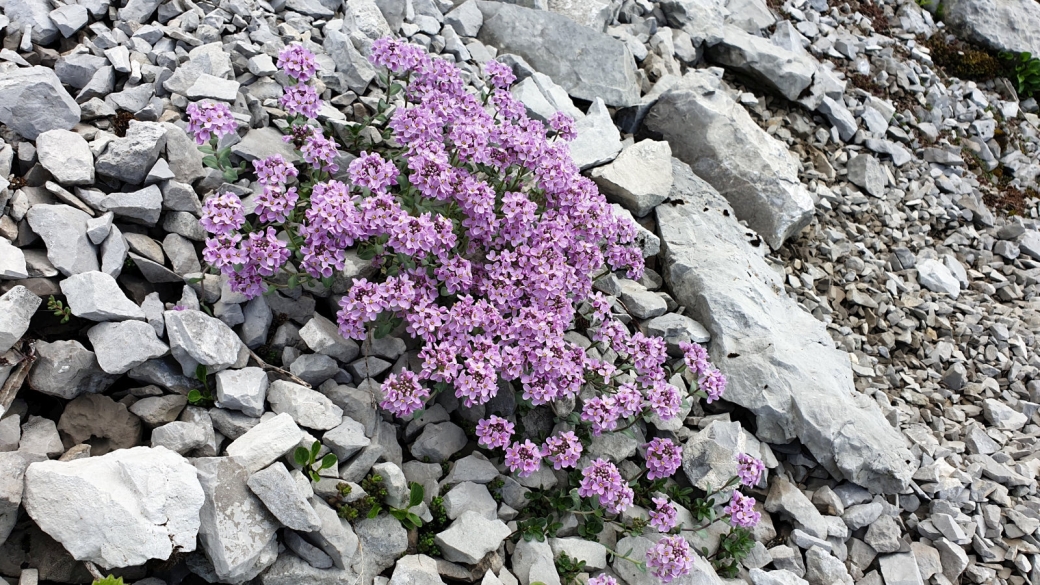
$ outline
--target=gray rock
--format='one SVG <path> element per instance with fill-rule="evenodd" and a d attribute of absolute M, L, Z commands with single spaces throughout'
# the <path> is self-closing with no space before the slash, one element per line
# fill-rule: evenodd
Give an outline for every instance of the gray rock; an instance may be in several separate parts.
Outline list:
<path fill-rule="evenodd" d="M 21 437 L 20 417 L 11 415 L 4 418 L 0 418 L 0 452 L 17 451 Z"/>
<path fill-rule="evenodd" d="M 815 60 L 799 45 L 796 51 L 786 49 L 767 39 L 753 35 L 735 26 L 726 25 L 722 41 L 708 49 L 709 56 L 716 62 L 746 74 L 762 82 L 789 100 L 795 101 L 811 84 L 818 65 Z"/>
<path fill-rule="evenodd" d="M 247 487 L 249 472 L 232 457 L 210 457 L 193 460 L 206 499 L 200 513 L 199 540 L 220 582 L 241 583 L 255 577 L 276 561 L 278 548 L 276 533 L 280 525 L 259 500 Z"/>
<path fill-rule="evenodd" d="M 125 136 L 112 141 L 107 148 L 96 160 L 96 171 L 99 175 L 115 179 L 134 185 L 141 184 L 156 162 L 166 143 L 165 138 L 166 129 L 161 123 L 131 121 Z"/>
<path fill-rule="evenodd" d="M 476 512 L 468 511 L 461 514 L 447 529 L 435 535 L 435 541 L 447 561 L 469 564 L 476 564 L 490 552 L 498 549 L 502 542 L 512 531 L 501 520 L 487 518 Z"/>
<path fill-rule="evenodd" d="M 221 42 L 217 41 L 193 48 L 188 53 L 188 61 L 181 63 L 175 70 L 173 75 L 163 81 L 163 87 L 170 92 L 185 95 L 188 89 L 200 75 L 207 74 L 222 78 L 228 76 L 232 71 L 230 55 L 225 51 Z M 186 180 L 178 176 L 178 180 Z"/>
<path fill-rule="evenodd" d="M 822 539 L 827 538 L 828 532 L 826 523 L 823 517 L 809 499 L 793 484 L 782 476 L 775 476 L 767 498 L 764 505 L 766 510 L 771 513 L 781 513 L 797 522 L 809 535 Z"/>
<path fill-rule="evenodd" d="M 872 502 L 871 503 L 854 505 L 847 508 L 842 516 L 842 519 L 850 529 L 854 531 L 867 526 L 871 524 L 877 520 L 883 512 L 884 508 L 879 502 Z"/>
<path fill-rule="evenodd" d="M 317 354 L 304 354 L 292 362 L 290 366 L 290 372 L 313 386 L 317 386 L 336 375 L 339 370 L 339 366 L 335 360 L 328 356 Z"/>
<path fill-rule="evenodd" d="M 874 401 L 854 391 L 851 366 L 847 353 L 834 349 L 833 341 L 823 325 L 782 294 L 783 282 L 746 241 L 746 230 L 733 218 L 722 213 L 730 208 L 714 189 L 696 177 L 686 164 L 675 163 L 675 185 L 669 198 L 686 201 L 684 205 L 661 205 L 655 210 L 663 247 L 665 276 L 679 303 L 691 309 L 690 315 L 705 325 L 712 335 L 711 360 L 729 379 L 726 399 L 750 409 L 758 417 L 757 438 L 772 443 L 785 443 L 797 437 L 825 468 L 873 491 L 885 493 L 899 492 L 909 486 L 911 457 L 903 437 L 890 426 Z M 782 370 L 788 373 L 778 380 L 773 372 Z"/>
<path fill-rule="evenodd" d="M 212 373 L 229 368 L 237 362 L 241 346 L 241 342 L 235 333 L 224 323 L 197 310 L 186 309 L 166 311 L 164 317 L 172 355 L 181 365 L 185 376 L 193 376 L 198 365 L 204 365 Z"/>
<path fill-rule="evenodd" d="M 284 531 L 283 536 L 286 547 L 308 563 L 312 567 L 318 569 L 328 569 L 334 566 L 332 559 L 320 549 L 311 544 L 306 541 L 295 532 L 291 531 Z"/>
<path fill-rule="evenodd" d="M 956 299 L 960 294 L 960 284 L 949 269 L 940 261 L 931 259 L 927 259 L 917 263 L 916 268 L 918 272 L 918 281 L 924 287 L 934 292 L 939 292 L 948 294 L 951 298 Z"/>
<path fill-rule="evenodd" d="M 853 581 L 842 561 L 835 557 L 825 550 L 819 547 L 813 547 L 806 552 L 806 579 L 811 583 L 824 583 L 833 584 L 840 583 L 848 585 L 852 585 Z"/>
<path fill-rule="evenodd" d="M 265 397 L 269 383 L 266 372 L 259 367 L 249 367 L 237 370 L 224 370 L 216 374 L 216 398 L 215 405 L 220 408 L 237 410 L 250 417 L 260 417 L 264 412 Z"/>
<path fill-rule="evenodd" d="M 60 6 L 50 12 L 50 18 L 64 38 L 69 38 L 89 22 L 89 14 L 86 8 L 77 4 Z"/>
<path fill-rule="evenodd" d="M 878 560 L 880 571 L 886 585 L 924 585 L 914 553 L 900 553 L 896 554 L 881 555 Z"/>
<path fill-rule="evenodd" d="M 459 36 L 468 37 L 476 37 L 483 23 L 483 15 L 477 5 L 475 0 L 469 0 L 460 4 L 445 15 L 445 24 L 452 27 Z"/>
<path fill-rule="evenodd" d="M 184 237 L 174 233 L 169 233 L 163 240 L 162 246 L 173 268 L 173 271 L 180 275 L 201 272 L 202 268 L 201 264 L 195 251 L 194 245 Z"/>
<path fill-rule="evenodd" d="M 848 141 L 852 139 L 858 128 L 855 119 L 843 103 L 829 97 L 823 97 L 817 109 L 825 115 L 834 127 L 838 129 L 839 137 L 844 141 Z"/>
<path fill-rule="evenodd" d="M 301 426 L 317 430 L 329 430 L 341 425 L 343 410 L 321 393 L 298 384 L 282 380 L 275 380 L 268 389 L 267 397 L 271 410 L 280 414 L 287 413 Z"/>
<path fill-rule="evenodd" d="M 0 352 L 6 352 L 14 345 L 29 328 L 31 318 L 43 300 L 24 286 L 17 285 L 0 297 Z"/>
<path fill-rule="evenodd" d="M 443 483 L 449 485 L 465 482 L 471 482 L 479 484 L 488 484 L 498 476 L 498 472 L 494 465 L 480 454 L 474 453 L 454 462 L 450 472 Z"/>
<path fill-rule="evenodd" d="M 621 136 L 610 115 L 602 99 L 596 97 L 585 116 L 575 123 L 576 138 L 568 144 L 572 159 L 579 168 L 583 170 L 609 162 L 615 158 L 622 149 Z"/>
<path fill-rule="evenodd" d="M 120 275 L 128 256 L 129 246 L 120 229 L 113 225 L 108 236 L 101 245 L 101 271 L 115 278 Z"/>
<path fill-rule="evenodd" d="M 404 555 L 409 545 L 408 533 L 398 520 L 387 514 L 383 514 L 374 518 L 367 518 L 357 523 L 357 535 L 360 540 L 360 548 L 363 552 L 359 563 L 354 566 L 364 575 L 377 575 L 394 565 L 398 558 Z"/>
<path fill-rule="evenodd" d="M 498 48 L 500 52 L 516 54 L 526 60 L 536 70 L 547 75 L 566 89 L 575 98 L 591 101 L 599 97 L 609 106 L 623 107 L 635 105 L 640 100 L 634 60 L 625 44 L 608 35 L 585 27 L 561 15 L 503 3 L 478 1 L 477 5 L 484 16 L 478 39 L 483 43 Z"/>
<path fill-rule="evenodd" d="M 33 389 L 44 394 L 70 400 L 82 394 L 103 392 L 116 380 L 116 376 L 106 374 L 100 367 L 94 353 L 75 340 L 48 342 L 41 340 L 35 343 L 37 359 L 30 372 L 28 382 Z"/>
<path fill-rule="evenodd" d="M 335 63 L 337 72 L 341 74 L 345 79 L 347 87 L 359 94 L 363 94 L 366 88 L 376 76 L 376 71 L 368 61 L 355 47 L 350 38 L 340 31 L 327 29 L 323 43 L 323 47 Z"/>
<path fill-rule="evenodd" d="M 954 31 L 968 40 L 998 51 L 1028 52 L 1035 56 L 1040 54 L 1040 6 L 1029 0 L 953 0 L 943 3 L 943 21 Z"/>
<path fill-rule="evenodd" d="M 87 222 L 91 217 L 82 211 L 66 205 L 37 204 L 31 207 L 26 216 L 33 231 L 43 239 L 47 249 L 47 257 L 53 266 L 66 276 L 99 269 L 96 246 L 86 236 Z"/>
<path fill-rule="evenodd" d="M 167 560 L 174 553 L 194 551 L 200 526 L 199 512 L 205 498 L 195 471 L 183 457 L 163 448 L 136 447 L 112 452 L 105 455 L 66 462 L 52 461 L 32 463 L 26 471 L 23 504 L 27 512 L 42 530 L 59 542 L 75 559 L 94 562 L 104 569 L 140 565 L 151 559 Z"/>
<path fill-rule="evenodd" d="M 364 425 L 345 415 L 341 420 L 341 424 L 326 432 L 322 437 L 322 443 L 335 454 L 340 462 L 348 461 L 357 452 L 371 444 L 371 440 L 365 435 L 365 429 Z"/>
<path fill-rule="evenodd" d="M 125 296 L 114 278 L 99 271 L 89 271 L 70 276 L 60 283 L 61 289 L 66 298 L 73 315 L 93 321 L 120 321 L 132 319 L 145 320 L 145 315 L 141 308 Z"/>
<path fill-rule="evenodd" d="M 751 118 L 747 112 L 723 90 L 719 79 L 704 69 L 687 74 L 677 86 L 665 93 L 647 116 L 646 124 L 649 129 L 659 133 L 669 142 L 676 157 L 691 165 L 694 172 L 711 184 L 728 199 L 739 219 L 745 220 L 775 250 L 789 237 L 799 232 L 812 219 L 814 207 L 811 197 L 798 179 L 797 162 L 783 143 L 766 134 Z"/>
<path fill-rule="evenodd" d="M 375 357 L 364 357 L 348 365 L 347 370 L 354 379 L 361 380 L 368 378 L 374 378 L 389 370 L 392 366 L 391 362 Z"/>
<path fill-rule="evenodd" d="M 689 35 L 694 46 L 699 46 L 703 44 L 714 45 L 722 40 L 724 33 L 724 17 L 726 13 L 723 2 L 716 0 L 665 0 L 661 5 L 662 10 L 666 16 L 669 24 L 673 27 L 681 29 Z"/>
<path fill-rule="evenodd" d="M 182 421 L 174 421 L 153 429 L 151 437 L 151 447 L 164 447 L 170 450 L 183 455 L 191 451 L 204 447 L 207 443 L 208 435 L 205 428 L 200 425 Z"/>
<path fill-rule="evenodd" d="M 248 487 L 264 504 L 277 520 L 290 529 L 306 532 L 312 532 L 320 529 L 323 524 L 312 506 L 299 492 L 296 486 L 296 482 L 282 463 L 277 462 L 269 467 L 252 474 L 247 481 Z"/>
<path fill-rule="evenodd" d="M 238 143 L 232 146 L 232 153 L 248 161 L 269 157 L 274 154 L 280 154 L 286 161 L 295 161 L 299 159 L 299 155 L 295 151 L 293 146 L 284 142 L 281 133 L 274 126 L 257 129 L 252 129 L 247 132 Z"/>
<path fill-rule="evenodd" d="M 139 443 L 142 430 L 140 420 L 128 410 L 125 404 L 116 402 L 107 396 L 96 394 L 83 394 L 67 404 L 57 426 L 63 438 L 74 445 L 84 443 L 90 444 L 91 455 L 100 456 L 112 451 L 131 448 Z"/>
<path fill-rule="evenodd" d="M 732 477 L 736 476 L 737 469 L 736 456 L 747 451 L 747 439 L 739 423 L 716 420 L 689 439 L 683 446 L 683 458 L 682 469 L 692 484 L 705 491 L 720 489 Z M 723 492 L 723 499 L 730 497 L 731 489 Z"/>
<path fill-rule="evenodd" d="M 23 279 L 29 276 L 25 255 L 22 250 L 14 246 L 6 239 L 0 237 L 0 279 Z"/>
<path fill-rule="evenodd" d="M 645 333 L 652 336 L 664 338 L 668 344 L 670 353 L 680 351 L 678 345 L 682 342 L 693 342 L 705 345 L 711 338 L 710 333 L 698 322 L 686 316 L 673 313 L 669 313 L 649 320 L 644 326 Z"/>
<path fill-rule="evenodd" d="M 875 157 L 867 154 L 861 154 L 849 160 L 847 167 L 849 181 L 858 186 L 863 188 L 871 195 L 878 197 L 884 197 L 887 180 L 886 173 Z"/>
<path fill-rule="evenodd" d="M 1029 420 L 1026 415 L 1012 409 L 1002 402 L 994 399 L 987 399 L 983 401 L 983 412 L 986 419 L 992 426 L 998 429 L 1010 431 L 1015 431 L 1021 429 Z"/>
<path fill-rule="evenodd" d="M 37 155 L 41 164 L 49 171 L 56 181 L 64 185 L 88 185 L 93 184 L 95 177 L 93 156 L 89 146 L 84 138 L 77 133 L 62 129 L 54 129 L 41 133 L 36 140 Z"/>
<path fill-rule="evenodd" d="M 568 538 L 552 538 L 548 541 L 554 555 L 565 553 L 572 558 L 581 561 L 585 561 L 587 569 L 603 569 L 607 567 L 607 549 L 603 544 L 575 537 Z"/>
<path fill-rule="evenodd" d="M 354 360 L 360 353 L 360 348 L 354 341 L 343 338 L 339 333 L 337 325 L 321 315 L 315 314 L 313 318 L 302 327 L 299 332 L 300 337 L 309 348 L 316 353 L 329 356 L 344 363 L 348 363 Z"/>
<path fill-rule="evenodd" d="M 122 374 L 152 359 L 163 356 L 169 351 L 169 347 L 157 338 L 154 328 L 142 321 L 129 321 L 101 323 L 91 328 L 87 334 L 95 353 L 100 368 L 110 374 Z"/>
<path fill-rule="evenodd" d="M 27 468 L 31 463 L 46 460 L 46 456 L 24 452 L 0 452 L 0 543 L 6 542 L 17 522 L 24 489 L 24 475 Z M 17 415 L 2 420 L 4 421 L 18 421 Z"/>
<path fill-rule="evenodd" d="M 113 193 L 103 199 L 100 206 L 103 211 L 111 211 L 117 216 L 138 223 L 149 226 L 153 226 L 158 222 L 162 208 L 163 197 L 159 187 L 155 185 L 151 185 L 140 190 L 132 192 Z"/>
<path fill-rule="evenodd" d="M 170 170 L 174 173 L 176 181 L 188 185 L 190 191 L 190 184 L 206 175 L 202 164 L 203 154 L 197 147 L 192 138 L 188 137 L 185 131 L 171 123 L 162 124 L 166 130 L 166 157 Z M 176 210 L 181 211 L 199 213 L 202 209 L 192 191 L 191 194 L 183 193 L 185 199 L 180 199 L 181 203 Z M 169 207 L 173 199 L 164 192 L 164 201 Z M 194 204 L 194 208 L 185 208 L 190 206 Z M 194 196 L 194 200 L 190 199 Z"/>
<path fill-rule="evenodd" d="M 395 564 L 393 573 L 388 585 L 445 585 L 439 573 L 437 560 L 428 556 L 420 554 L 404 556 Z"/>
<path fill-rule="evenodd" d="M 455 486 L 443 496 L 445 510 L 449 519 L 454 520 L 467 511 L 473 511 L 488 519 L 497 519 L 498 504 L 492 497 L 486 486 L 470 482 L 464 482 Z"/>
<path fill-rule="evenodd" d="M 351 566 L 358 549 L 359 539 L 351 526 L 347 521 L 340 519 L 336 511 L 318 497 L 314 496 L 309 500 L 322 525 L 318 530 L 307 535 L 311 541 L 331 558 L 336 568 L 343 569 Z"/>
<path fill-rule="evenodd" d="M 99 217 L 88 219 L 86 233 L 90 241 L 96 245 L 101 244 L 108 236 L 111 231 L 115 213 L 107 212 Z"/>
<path fill-rule="evenodd" d="M 785 570 L 764 571 L 758 568 L 754 568 L 749 571 L 750 578 L 753 585 L 809 585 L 807 581 L 798 577 L 795 573 Z"/>
<path fill-rule="evenodd" d="M 626 279 L 621 279 L 621 300 L 630 314 L 638 319 L 648 319 L 660 316 L 667 312 L 667 303 L 662 297 L 648 290 L 637 282 Z"/>
<path fill-rule="evenodd" d="M 511 559 L 513 570 L 520 582 L 530 585 L 540 582 L 549 585 L 561 585 L 561 580 L 554 562 L 554 554 L 548 543 L 522 540 L 518 542 Z"/>
<path fill-rule="evenodd" d="M 643 217 L 667 198 L 672 186 L 671 149 L 667 143 L 645 140 L 629 146 L 622 151 L 613 162 L 593 170 L 591 176 L 608 200 L 619 203 L 638 217 Z"/>
<path fill-rule="evenodd" d="M 303 432 L 289 414 L 280 414 L 261 422 L 233 441 L 226 449 L 227 455 L 233 458 L 250 473 L 263 469 L 298 446 L 303 438 Z"/>
<path fill-rule="evenodd" d="M 6 125 L 27 140 L 36 140 L 41 133 L 56 129 L 69 130 L 80 121 L 81 110 L 79 106 L 62 86 L 60 81 L 52 69 L 40 66 L 24 68 L 13 68 L 0 73 L 0 122 Z M 14 4 L 33 0 L 7 0 L 6 6 L 9 11 Z M 41 18 L 49 22 L 48 7 Z M 49 4 L 40 2 L 44 7 Z"/>
<path fill-rule="evenodd" d="M 351 568 L 346 569 L 332 568 L 317 568 L 308 562 L 293 554 L 287 552 L 280 555 L 275 563 L 261 576 L 259 581 L 260 585 L 297 585 L 304 583 L 311 585 L 341 585 L 345 583 L 356 583 L 360 576 Z"/>
<path fill-rule="evenodd" d="M 246 303 L 243 309 L 243 323 L 240 329 L 240 338 L 247 347 L 254 349 L 261 346 L 266 342 L 273 319 L 273 314 L 263 296 L 258 296 Z"/>
<path fill-rule="evenodd" d="M 129 22 L 134 22 L 143 24 L 148 22 L 151 16 L 161 3 L 161 0 L 128 0 L 125 6 L 118 11 L 119 19 Z"/>
<path fill-rule="evenodd" d="M 166 395 L 164 396 L 152 396 L 141 399 L 130 406 L 129 411 L 137 416 L 149 427 L 155 427 L 176 421 L 178 417 L 187 405 L 187 397 L 180 395 Z"/>
<path fill-rule="evenodd" d="M 413 456 L 421 460 L 428 457 L 431 462 L 439 463 L 448 460 L 451 456 L 461 450 L 468 442 L 464 431 L 458 426 L 450 422 L 427 425 L 412 445 L 410 451 Z"/>
<path fill-rule="evenodd" d="M 887 515 L 882 515 L 873 523 L 869 527 L 863 540 L 876 551 L 880 553 L 890 553 L 897 552 L 900 548 L 900 535 L 902 531 L 895 517 Z"/>
<path fill-rule="evenodd" d="M 234 102 L 238 94 L 240 84 L 234 80 L 229 80 L 203 73 L 195 81 L 186 91 L 186 97 L 191 100 L 196 100 L 209 99 L 228 102 Z"/>

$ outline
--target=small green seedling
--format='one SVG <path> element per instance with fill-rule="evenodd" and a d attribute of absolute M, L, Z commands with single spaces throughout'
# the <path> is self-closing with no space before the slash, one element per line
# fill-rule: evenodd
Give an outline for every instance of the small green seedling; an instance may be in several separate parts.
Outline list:
<path fill-rule="evenodd" d="M 125 585 L 123 580 L 121 577 L 117 578 L 112 575 L 108 575 L 107 577 L 100 579 L 95 579 L 91 585 Z"/>
<path fill-rule="evenodd" d="M 54 296 L 50 295 L 48 299 L 47 309 L 53 312 L 56 317 L 60 318 L 60 323 L 67 323 L 71 317 L 71 309 L 63 305 L 62 301 L 56 300 Z"/>
<path fill-rule="evenodd" d="M 410 495 L 407 507 L 402 509 L 391 507 L 389 511 L 391 515 L 398 519 L 407 530 L 416 529 L 423 526 L 423 521 L 418 515 L 410 511 L 411 508 L 418 506 L 423 502 L 424 496 L 424 487 L 415 481 L 410 484 Z"/>
<path fill-rule="evenodd" d="M 207 366 L 199 364 L 196 369 L 195 376 L 203 386 L 202 390 L 196 389 L 192 389 L 188 394 L 187 399 L 190 404 L 198 406 L 207 406 L 213 404 L 214 399 L 207 380 L 208 374 Z"/>
<path fill-rule="evenodd" d="M 320 471 L 330 468 L 336 465 L 338 461 L 336 455 L 330 453 L 321 458 L 319 462 L 317 458 L 322 446 L 319 441 L 315 441 L 310 450 L 303 447 L 297 447 L 294 453 L 294 460 L 314 482 L 320 481 Z"/>

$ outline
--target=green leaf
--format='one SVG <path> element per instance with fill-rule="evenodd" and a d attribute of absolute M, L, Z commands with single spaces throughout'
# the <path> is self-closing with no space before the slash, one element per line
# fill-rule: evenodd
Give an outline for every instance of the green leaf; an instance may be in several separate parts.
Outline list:
<path fill-rule="evenodd" d="M 367 514 L 367 518 L 375 518 L 382 510 L 381 506 L 377 505 L 374 505 Z"/>
<path fill-rule="evenodd" d="M 407 520 L 409 521 L 417 528 L 422 527 L 423 523 L 422 519 L 416 514 L 408 511 L 407 516 Z"/>
<path fill-rule="evenodd" d="M 337 464 L 338 460 L 336 454 L 329 453 L 323 457 L 321 461 L 321 465 L 320 469 L 326 469 L 331 468 Z"/>
<path fill-rule="evenodd" d="M 206 365 L 200 364 L 196 367 L 195 374 L 196 379 L 205 384 L 208 375 L 208 371 Z"/>
<path fill-rule="evenodd" d="M 424 487 L 417 482 L 411 482 L 410 489 L 409 508 L 417 506 L 421 504 L 424 498 Z"/>
<path fill-rule="evenodd" d="M 201 401 L 203 397 L 200 391 L 196 389 L 192 389 L 188 394 L 187 399 L 190 404 L 195 404 Z"/>
<path fill-rule="evenodd" d="M 307 466 L 309 458 L 309 453 L 306 448 L 302 447 L 297 447 L 294 453 L 294 460 L 296 464 L 302 467 Z"/>
<path fill-rule="evenodd" d="M 310 451 L 310 459 L 311 461 L 315 460 L 322 447 L 320 441 L 315 441 L 312 445 Z"/>
<path fill-rule="evenodd" d="M 385 322 L 379 324 L 375 329 L 373 336 L 377 339 L 381 339 L 387 336 L 392 330 L 394 326 L 392 322 Z"/>
<path fill-rule="evenodd" d="M 218 169 L 221 167 L 217 158 L 213 156 L 207 156 L 202 159 L 203 165 L 209 168 Z"/>
<path fill-rule="evenodd" d="M 228 169 L 224 171 L 223 176 L 224 179 L 229 182 L 236 182 L 238 179 L 238 172 L 233 169 Z"/>
<path fill-rule="evenodd" d="M 289 277 L 287 285 L 289 289 L 293 289 L 298 287 L 300 279 L 298 275 L 294 274 Z"/>
<path fill-rule="evenodd" d="M 363 245 L 358 248 L 357 255 L 363 260 L 371 260 L 375 258 L 376 254 L 375 247 Z"/>

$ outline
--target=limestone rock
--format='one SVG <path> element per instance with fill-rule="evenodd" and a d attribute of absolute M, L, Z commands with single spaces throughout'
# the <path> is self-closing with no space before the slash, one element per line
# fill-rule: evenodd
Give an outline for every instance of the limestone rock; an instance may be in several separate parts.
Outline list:
<path fill-rule="evenodd" d="M 26 68 L 15 68 L 0 72 L 0 123 L 4 124 L 28 140 L 36 140 L 40 134 L 54 129 L 68 130 L 80 122 L 81 111 L 79 106 L 66 91 L 52 69 L 40 65 Z M 49 16 L 44 11 L 43 19 L 49 22 Z M 9 0 L 8 11 L 11 4 Z"/>

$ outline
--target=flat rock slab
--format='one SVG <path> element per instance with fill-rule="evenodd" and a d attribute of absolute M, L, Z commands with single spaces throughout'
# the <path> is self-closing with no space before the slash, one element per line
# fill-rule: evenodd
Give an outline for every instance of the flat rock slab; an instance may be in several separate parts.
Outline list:
<path fill-rule="evenodd" d="M 773 249 L 777 249 L 786 239 L 798 233 L 813 218 L 814 206 L 811 197 L 798 178 L 798 163 L 784 143 L 770 136 L 755 123 L 745 109 L 726 92 L 720 79 L 706 70 L 697 70 L 686 74 L 680 83 L 664 94 L 648 115 L 645 121 L 647 128 L 662 135 L 670 144 L 675 157 L 690 165 L 695 173 L 709 183 L 728 200 L 736 215 L 762 236 Z"/>
<path fill-rule="evenodd" d="M 766 85 L 791 101 L 797 100 L 804 90 L 809 87 L 818 66 L 815 60 L 805 51 L 791 51 L 779 46 L 768 39 L 753 35 L 735 26 L 726 25 L 722 41 L 708 50 L 709 56 L 716 62 L 743 73 Z"/>
<path fill-rule="evenodd" d="M 267 399 L 273 411 L 280 414 L 287 413 L 301 426 L 318 430 L 329 430 L 341 425 L 343 412 L 341 408 L 333 404 L 331 400 L 321 393 L 301 385 L 285 381 L 279 380 L 272 383 L 268 388 Z"/>
<path fill-rule="evenodd" d="M 63 185 L 86 185 L 93 184 L 95 177 L 93 156 L 87 141 L 77 133 L 62 129 L 54 129 L 40 134 L 36 141 L 37 153 L 40 163 L 51 173 L 55 180 Z"/>
<path fill-rule="evenodd" d="M 712 337 L 711 358 L 729 379 L 725 399 L 750 409 L 758 418 L 757 438 L 774 444 L 799 440 L 834 477 L 843 477 L 876 493 L 900 493 L 908 488 L 915 462 L 902 435 L 886 421 L 875 401 L 855 390 L 849 356 L 836 348 L 824 325 L 787 298 L 779 276 L 747 241 L 746 228 L 740 225 L 726 202 L 715 189 L 692 173 L 690 166 L 676 160 L 674 168 L 675 183 L 669 199 L 685 201 L 684 205 L 665 204 L 655 209 L 664 255 L 664 275 L 679 303 L 689 308 L 692 316 L 705 325 Z"/>
<path fill-rule="evenodd" d="M 144 311 L 124 294 L 113 277 L 99 271 L 89 271 L 71 276 L 60 283 L 61 289 L 67 298 L 69 307 L 75 316 L 94 321 L 120 321 L 132 319 L 145 320 Z"/>
<path fill-rule="evenodd" d="M 210 373 L 226 369 L 236 363 L 241 346 L 241 342 L 233 330 L 221 321 L 197 310 L 186 309 L 165 311 L 164 318 L 172 354 L 181 365 L 186 376 L 193 376 L 198 365 L 205 365 Z"/>
<path fill-rule="evenodd" d="M 205 498 L 194 468 L 183 457 L 163 448 L 136 447 L 112 452 L 106 455 L 67 462 L 51 461 L 33 463 L 26 471 L 23 504 L 27 512 L 42 530 L 59 542 L 76 560 L 93 562 L 107 569 L 140 565 L 151 559 L 168 560 L 173 553 L 194 551 L 200 525 L 199 514 Z"/>
<path fill-rule="evenodd" d="M 74 399 L 81 394 L 102 392 L 116 380 L 116 376 L 105 373 L 100 367 L 94 353 L 75 340 L 59 340 L 51 343 L 39 339 L 36 343 L 37 361 L 33 366 L 28 379 L 30 386 L 36 391 L 68 400 Z"/>
<path fill-rule="evenodd" d="M 1040 4 L 1032 0 L 949 0 L 942 3 L 944 14 L 943 21 L 961 36 L 994 50 L 1018 52 L 1030 52 L 1035 59 L 1040 53 Z"/>
<path fill-rule="evenodd" d="M 169 351 L 169 347 L 157 338 L 154 328 L 143 321 L 132 320 L 128 321 L 101 323 L 91 328 L 87 334 L 102 370 L 110 374 L 122 374 L 154 358 L 161 357 Z"/>
<path fill-rule="evenodd" d="M 27 68 L 17 68 L 0 73 L 0 121 L 28 140 L 36 140 L 39 135 L 47 131 L 56 129 L 69 130 L 80 122 L 81 111 L 80 107 L 67 92 L 53 70 L 41 65 Z"/>
<path fill-rule="evenodd" d="M 42 299 L 24 286 L 17 285 L 0 297 L 0 352 L 6 352 L 15 344 L 28 329 L 33 315 L 42 303 Z"/>
<path fill-rule="evenodd" d="M 47 249 L 47 258 L 56 269 L 66 276 L 99 269 L 98 256 L 98 249 L 87 237 L 87 223 L 91 216 L 68 205 L 37 204 L 31 207 L 26 216 L 32 230 L 42 238 Z"/>
<path fill-rule="evenodd" d="M 480 1 L 477 5 L 483 15 L 484 21 L 478 37 L 481 42 L 499 49 L 499 53 L 511 53 L 521 56 L 536 70 L 549 76 L 552 80 L 565 88 L 572 97 L 588 101 L 600 97 L 609 106 L 621 107 L 634 106 L 639 100 L 640 94 L 634 58 L 625 44 L 606 34 L 581 25 L 567 17 L 547 11 L 536 10 L 505 3 Z"/>

